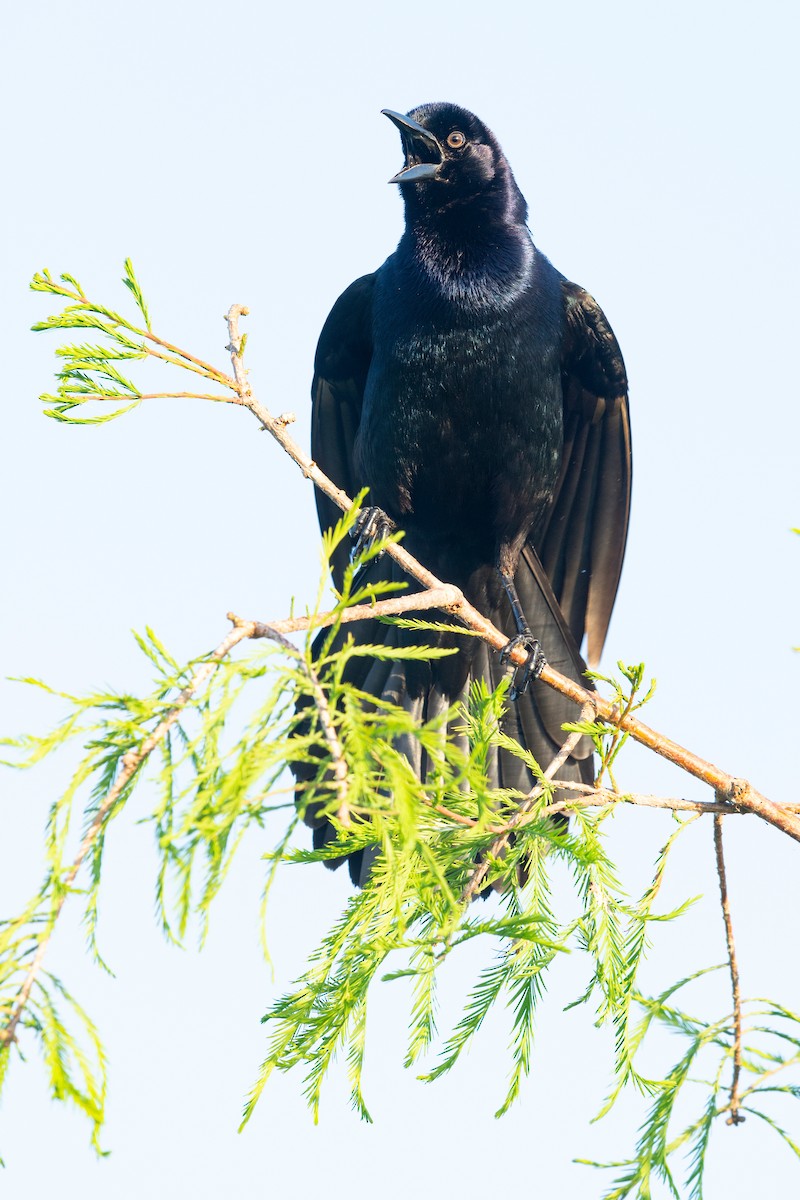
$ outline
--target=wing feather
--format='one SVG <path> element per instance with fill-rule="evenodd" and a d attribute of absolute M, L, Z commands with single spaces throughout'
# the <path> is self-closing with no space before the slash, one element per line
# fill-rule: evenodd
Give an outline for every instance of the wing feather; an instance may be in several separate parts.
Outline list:
<path fill-rule="evenodd" d="M 354 461 L 355 443 L 360 420 L 365 382 L 372 355 L 371 323 L 372 317 L 372 298 L 375 278 L 373 274 L 356 280 L 337 300 L 322 330 L 317 348 L 312 392 L 311 454 L 313 458 L 333 482 L 353 496 L 361 487 Z M 337 506 L 321 492 L 316 491 L 316 501 L 320 527 L 324 531 L 332 527 L 341 515 Z M 349 547 L 340 544 L 333 556 L 332 570 L 335 586 L 340 587 L 349 555 Z"/>
<path fill-rule="evenodd" d="M 607 631 L 621 573 L 629 520 L 632 462 L 627 383 L 623 359 L 613 333 L 600 307 L 584 289 L 563 279 L 562 286 L 565 309 L 565 332 L 562 350 L 562 382 L 564 402 L 564 444 L 561 474 L 544 527 L 532 538 L 577 645 L 587 636 L 588 661 L 593 667 L 598 662 Z"/>

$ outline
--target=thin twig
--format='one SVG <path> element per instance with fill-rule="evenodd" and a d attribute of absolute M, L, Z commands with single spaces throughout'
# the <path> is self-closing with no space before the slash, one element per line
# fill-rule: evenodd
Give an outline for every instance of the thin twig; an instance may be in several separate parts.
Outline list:
<path fill-rule="evenodd" d="M 558 803 L 564 807 L 605 807 L 622 803 L 635 806 L 724 815 L 757 815 L 748 809 L 735 807 L 729 802 L 724 800 L 716 800 L 712 802 L 698 801 L 674 797 L 664 797 L 648 794 L 620 792 L 566 780 L 552 780 L 553 785 L 556 789 L 575 790 L 585 793 L 584 799 Z M 800 814 L 800 803 L 784 803 L 780 807 L 787 812 Z"/>
<path fill-rule="evenodd" d="M 714 839 L 717 868 L 719 879 L 721 904 L 725 929 L 733 999 L 734 1038 L 733 1055 L 733 1071 L 729 1102 L 730 1115 L 727 1120 L 728 1125 L 736 1125 L 744 1122 L 745 1118 L 740 1112 L 739 1084 L 742 1052 L 742 1016 L 739 975 L 728 894 L 722 835 L 723 817 L 715 814 L 714 821 Z"/>
<path fill-rule="evenodd" d="M 205 362 L 197 357 L 162 339 L 149 330 L 141 331 L 146 339 L 160 346 L 185 361 L 176 364 L 195 371 L 196 373 L 206 375 L 237 392 L 236 382 L 226 373 Z M 155 357 L 165 358 L 145 345 L 145 350 Z"/>
<path fill-rule="evenodd" d="M 219 372 L 213 372 L 194 365 L 182 359 L 169 354 L 163 353 L 145 344 L 143 349 L 147 355 L 159 361 L 173 365 L 183 369 L 188 369 L 202 378 L 227 386 L 232 389 L 232 394 L 226 395 L 225 400 L 230 403 L 241 403 L 237 393 L 233 386 L 233 381 L 226 383 L 226 376 L 221 376 Z"/>
<path fill-rule="evenodd" d="M 227 395 L 222 395 L 206 393 L 178 392 L 159 392 L 147 394 L 139 393 L 134 394 L 106 393 L 91 393 L 90 400 L 107 401 L 130 401 L 172 398 L 180 398 L 210 400 L 215 402 L 230 403 L 232 398 Z M 77 392 L 71 393 L 67 392 L 58 396 L 59 400 L 70 398 L 70 395 L 82 396 L 86 393 Z"/>
<path fill-rule="evenodd" d="M 568 790 L 586 790 L 586 795 L 552 803 L 539 809 L 535 814 L 527 812 L 521 818 L 515 813 L 514 824 L 483 825 L 479 819 L 459 814 L 439 804 L 432 805 L 435 811 L 458 824 L 471 828 L 482 827 L 487 834 L 498 834 L 545 818 L 579 809 L 603 809 L 618 806 L 642 807 L 679 812 L 691 812 L 699 815 L 718 814 L 733 816 L 755 815 L 744 810 L 734 809 L 726 802 L 713 802 L 693 801 L 682 798 L 632 793 L 618 793 L 603 789 L 597 789 L 570 781 L 552 780 L 553 788 Z M 800 812 L 800 805 L 786 805 L 789 811 Z"/>
<path fill-rule="evenodd" d="M 463 593 L 452 584 L 439 588 L 352 606 L 343 610 L 332 610 L 307 616 L 281 619 L 264 623 L 253 621 L 253 638 L 271 637 L 273 632 L 285 634 L 314 629 L 322 629 L 338 622 L 343 624 L 435 608 L 446 611 L 455 611 L 463 598 Z M 228 614 L 229 619 L 234 620 L 233 614 Z"/>

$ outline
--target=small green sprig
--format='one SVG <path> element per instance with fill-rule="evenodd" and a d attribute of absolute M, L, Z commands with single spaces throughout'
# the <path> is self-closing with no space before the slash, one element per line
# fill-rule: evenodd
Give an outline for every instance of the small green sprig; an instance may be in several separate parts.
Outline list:
<path fill-rule="evenodd" d="M 651 1100 L 632 1156 L 612 1163 L 578 1159 L 586 1165 L 618 1173 L 615 1181 L 603 1195 L 603 1200 L 649 1200 L 657 1184 L 665 1185 L 671 1195 L 689 1200 L 703 1200 L 704 1169 L 713 1129 L 727 1118 L 732 1124 L 726 1081 L 735 1054 L 732 1012 L 715 1021 L 703 1020 L 675 1007 L 671 1001 L 679 991 L 711 971 L 726 970 L 727 964 L 703 969 L 671 986 L 654 998 L 636 993 L 632 999 L 641 1016 L 635 1038 L 639 1045 L 652 1028 L 659 1026 L 682 1039 L 684 1048 L 679 1060 L 659 1079 L 640 1089 Z M 753 1116 L 769 1126 L 799 1160 L 800 1150 L 796 1140 L 763 1104 L 778 1099 L 800 1100 L 800 1015 L 762 998 L 743 1002 L 746 1034 L 742 1057 L 742 1075 L 746 1083 L 739 1096 L 738 1120 Z M 683 1189 L 675 1177 L 682 1162 L 684 1171 Z M 686 1122 L 686 1111 L 692 1102 L 696 1113 Z"/>
<path fill-rule="evenodd" d="M 645 668 L 644 663 L 629 665 L 619 660 L 617 664 L 623 680 L 594 671 L 587 670 L 586 674 L 596 684 L 605 684 L 611 691 L 610 701 L 622 717 L 629 716 L 648 703 L 656 691 L 656 681 L 652 678 L 643 695 L 641 693 L 644 686 Z M 607 724 L 601 720 L 585 720 L 565 725 L 565 729 L 586 734 L 592 738 L 600 760 L 600 768 L 596 781 L 597 786 L 601 786 L 603 774 L 608 774 L 611 788 L 617 790 L 612 768 L 619 752 L 629 736 L 624 730 Z"/>
<path fill-rule="evenodd" d="M 30 289 L 67 300 L 65 308 L 31 327 L 37 332 L 56 330 L 83 331 L 92 330 L 101 337 L 99 342 L 80 341 L 59 346 L 55 353 L 62 363 L 57 373 L 58 387 L 56 393 L 44 393 L 39 397 L 47 406 L 45 415 L 66 423 L 88 425 L 102 424 L 122 416 L 136 408 L 145 399 L 184 397 L 229 401 L 233 396 L 201 392 L 143 392 L 127 374 L 128 365 L 137 360 L 152 358 L 182 368 L 235 392 L 235 383 L 228 375 L 157 336 L 153 331 L 146 301 L 129 257 L 124 264 L 123 283 L 134 298 L 140 319 L 131 320 L 119 312 L 91 299 L 73 274 L 63 273 L 56 281 L 47 269 L 34 275 Z M 85 415 L 84 407 L 89 401 L 115 406 L 112 411 Z"/>

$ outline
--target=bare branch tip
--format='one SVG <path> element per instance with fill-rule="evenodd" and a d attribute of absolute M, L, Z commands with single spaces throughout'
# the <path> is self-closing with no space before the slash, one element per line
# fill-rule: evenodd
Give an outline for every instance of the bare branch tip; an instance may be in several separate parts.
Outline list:
<path fill-rule="evenodd" d="M 226 614 L 226 618 L 230 621 L 236 630 L 240 630 L 249 629 L 254 630 L 256 626 L 256 622 L 243 618 L 231 611 Z"/>

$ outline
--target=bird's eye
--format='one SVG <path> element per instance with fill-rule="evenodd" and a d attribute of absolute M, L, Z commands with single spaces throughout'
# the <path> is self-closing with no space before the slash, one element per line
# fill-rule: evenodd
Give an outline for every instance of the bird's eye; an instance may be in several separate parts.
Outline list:
<path fill-rule="evenodd" d="M 447 138 L 447 143 L 450 148 L 455 149 L 459 149 L 465 145 L 466 141 L 465 135 L 459 131 L 452 131 Z"/>

